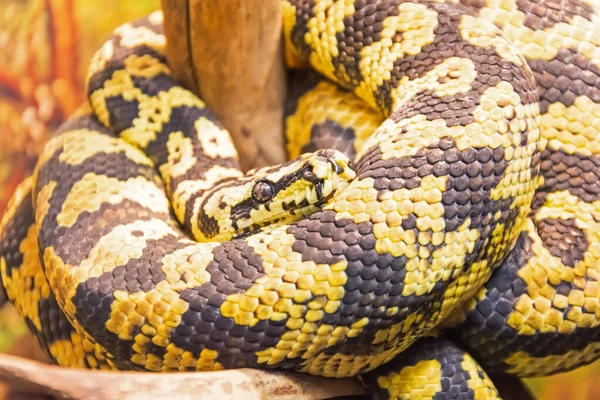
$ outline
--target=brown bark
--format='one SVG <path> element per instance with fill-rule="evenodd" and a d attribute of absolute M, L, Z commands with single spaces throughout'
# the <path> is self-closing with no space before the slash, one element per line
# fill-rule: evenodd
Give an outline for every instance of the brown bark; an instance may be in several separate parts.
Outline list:
<path fill-rule="evenodd" d="M 228 129 L 239 152 L 243 170 L 283 162 L 286 158 L 283 142 L 283 107 L 286 90 L 281 38 L 281 8 L 279 0 L 222 0 L 218 1 L 204 0 L 162 0 L 168 59 L 176 77 L 188 88 L 198 94 Z"/>

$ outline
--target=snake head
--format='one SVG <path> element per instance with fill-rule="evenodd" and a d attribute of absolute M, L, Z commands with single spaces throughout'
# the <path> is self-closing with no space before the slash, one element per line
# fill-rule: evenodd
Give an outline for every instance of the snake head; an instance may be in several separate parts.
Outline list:
<path fill-rule="evenodd" d="M 326 149 L 306 154 L 282 166 L 280 171 L 285 173 L 279 178 L 277 171 L 268 171 L 266 179 L 273 178 L 277 179 L 268 185 L 275 189 L 272 196 L 261 196 L 265 181 L 259 179 L 253 187 L 252 196 L 255 201 L 264 203 L 269 208 L 273 210 L 280 204 L 285 211 L 297 213 L 296 210 L 302 209 L 306 206 L 314 206 L 321 207 L 328 202 L 336 191 L 346 186 L 356 175 L 352 168 L 350 160 L 338 150 Z"/>
<path fill-rule="evenodd" d="M 218 224 L 218 231 L 213 229 L 213 235 L 208 239 L 217 241 L 228 240 L 237 236 L 257 231 L 266 226 L 274 226 L 291 223 L 319 210 L 331 199 L 336 192 L 344 188 L 356 175 L 351 166 L 350 160 L 338 150 L 327 149 L 303 155 L 282 165 L 252 170 L 239 180 L 226 182 L 218 187 L 210 195 L 205 208 L 201 214 L 201 218 L 209 217 Z"/>

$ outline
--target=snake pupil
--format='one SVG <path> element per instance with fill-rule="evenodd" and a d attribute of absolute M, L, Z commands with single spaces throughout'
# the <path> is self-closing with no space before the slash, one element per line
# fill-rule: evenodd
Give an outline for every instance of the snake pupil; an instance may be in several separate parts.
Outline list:
<path fill-rule="evenodd" d="M 252 192 L 252 196 L 256 201 L 261 202 L 265 202 L 271 200 L 274 195 L 274 190 L 273 186 L 270 182 L 264 181 L 258 181 L 253 188 Z"/>

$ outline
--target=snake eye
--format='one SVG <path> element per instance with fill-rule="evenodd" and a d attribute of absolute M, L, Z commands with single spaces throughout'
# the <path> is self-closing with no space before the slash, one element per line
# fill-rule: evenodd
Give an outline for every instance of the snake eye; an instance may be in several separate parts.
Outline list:
<path fill-rule="evenodd" d="M 274 195 L 274 190 L 273 186 L 270 182 L 264 181 L 258 181 L 254 186 L 252 190 L 252 196 L 256 201 L 261 202 L 265 202 L 271 200 Z"/>
<path fill-rule="evenodd" d="M 318 177 L 315 175 L 312 169 L 312 166 L 303 170 L 302 175 L 302 179 L 306 180 L 312 183 L 315 183 L 319 181 Z"/>

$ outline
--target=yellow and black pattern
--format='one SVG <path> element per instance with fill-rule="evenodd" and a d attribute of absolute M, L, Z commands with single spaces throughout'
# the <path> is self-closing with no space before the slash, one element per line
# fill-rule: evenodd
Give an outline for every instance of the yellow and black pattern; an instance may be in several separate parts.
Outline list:
<path fill-rule="evenodd" d="M 363 148 L 365 142 L 386 119 L 376 109 L 366 106 L 364 102 L 352 93 L 324 79 L 312 70 L 301 71 L 292 71 L 290 75 L 285 112 L 286 118 L 285 130 L 287 142 L 288 155 L 292 158 L 321 149 L 337 149 L 354 161 L 358 152 Z"/>
<path fill-rule="evenodd" d="M 37 243 L 37 230 L 34 219 L 31 191 L 32 181 L 29 177 L 19 185 L 7 208 L 6 213 L 0 225 L 0 255 L 0 275 L 9 300 L 15 305 L 44 351 L 50 359 L 62 366 L 73 368 L 114 369 L 114 366 L 103 349 L 77 332 L 59 307 L 54 294 L 50 288 L 40 262 Z"/>
<path fill-rule="evenodd" d="M 501 398 L 493 383 L 484 371 L 470 355 L 459 348 L 452 342 L 442 337 L 432 336 L 427 336 L 420 339 L 400 356 L 379 368 L 362 376 L 363 381 L 374 399 L 432 399 L 436 400 L 455 399 L 490 400 Z"/>
<path fill-rule="evenodd" d="M 65 324 L 63 341 L 71 335 L 79 366 L 157 371 L 206 370 L 242 367 L 281 368 L 334 377 L 365 374 L 365 381 L 390 398 L 427 397 L 494 398 L 499 396 L 482 369 L 519 375 L 545 374 L 587 363 L 596 358 L 598 221 L 597 126 L 596 120 L 598 43 L 595 3 L 572 0 L 560 7 L 543 2 L 435 1 L 283 0 L 286 58 L 290 66 L 309 66 L 326 78 L 292 91 L 286 124 L 291 163 L 242 174 L 230 137 L 201 100 L 175 83 L 165 60 L 161 13 L 120 27 L 93 59 L 88 80 L 88 94 L 93 114 L 74 115 L 48 143 L 32 179 L 31 205 L 25 188 L 5 217 L 0 244 L 3 286 L 37 332 L 51 328 L 40 322 L 41 298 L 53 299 L 62 311 L 51 325 Z M 469 355 L 445 339 L 429 336 L 439 324 Z M 35 288 L 20 294 L 17 288 L 36 273 Z M 38 335 L 47 349 L 58 339 Z M 70 356 L 52 356 L 60 365 L 69 365 Z"/>
<path fill-rule="evenodd" d="M 160 58 L 164 38 L 157 27 L 158 17 L 121 27 L 93 60 L 88 87 L 90 101 L 100 122 L 119 135 L 106 138 L 96 129 L 83 135 L 69 131 L 50 141 L 36 170 L 34 200 L 41 256 L 47 277 L 61 307 L 79 331 L 105 349 L 117 367 L 161 371 L 241 367 L 286 368 L 329 376 L 346 376 L 368 371 L 389 360 L 446 317 L 483 284 L 514 243 L 527 214 L 536 184 L 538 155 L 537 102 L 533 78 L 522 59 L 508 51 L 509 45 L 494 27 L 448 5 L 404 3 L 380 11 L 382 19 L 391 18 L 400 30 L 411 30 L 409 20 L 421 25 L 436 20 L 441 30 L 417 31 L 422 51 L 454 51 L 455 57 L 430 58 L 427 67 L 399 80 L 400 70 L 392 64 L 371 66 L 396 79 L 378 84 L 374 74 L 354 90 L 390 117 L 365 142 L 356 160 L 356 178 L 341 186 L 323 209 L 293 224 L 268 226 L 263 231 L 221 243 L 189 241 L 171 216 L 167 194 L 180 223 L 198 239 L 212 238 L 200 227 L 199 210 L 213 211 L 202 203 L 202 185 L 212 187 L 226 180 L 231 188 L 244 179 L 235 167 L 233 152 L 213 151 L 214 128 L 223 133 L 197 98 L 175 85 Z M 328 58 L 326 40 L 308 49 L 317 70 Z M 321 163 L 334 173 L 347 168 L 340 153 L 333 162 Z M 399 36 L 396 57 L 415 50 Z M 495 46 L 479 46 L 476 39 L 483 34 L 497 38 Z M 69 141 L 85 137 L 105 145 L 92 147 Z M 335 5 L 316 14 L 331 13 L 337 30 L 339 13 Z M 463 105 L 453 118 L 444 118 L 454 101 Z M 485 70 L 485 61 L 498 66 L 501 72 Z M 353 17 L 371 20 L 356 9 Z M 337 69 L 352 67 L 347 61 Z"/>
<path fill-rule="evenodd" d="M 597 270 L 598 266 L 598 235 L 596 202 L 600 193 L 598 163 L 595 156 L 599 141 L 596 107 L 600 84 L 597 51 L 600 26 L 595 15 L 599 3 L 570 1 L 559 4 L 540 1 L 508 2 L 500 7 L 498 2 L 462 1 L 464 5 L 475 7 L 474 12 L 496 24 L 526 58 L 538 84 L 541 112 L 541 185 L 537 190 L 531 215 L 515 248 L 482 289 L 465 305 L 464 310 L 453 315 L 443 324 L 449 334 L 479 360 L 488 372 L 507 373 L 518 376 L 541 376 L 575 368 L 589 363 L 598 358 Z M 357 108 L 349 113 L 357 120 L 372 119 L 369 111 Z M 340 149 L 350 155 L 354 154 L 345 143 Z M 336 102 L 318 104 L 322 110 Z M 317 149 L 322 146 L 316 141 L 312 148 Z M 298 145 L 290 140 L 291 147 Z"/>
<path fill-rule="evenodd" d="M 600 31 L 599 2 L 593 1 L 566 0 L 560 6 L 542 1 L 515 1 L 498 10 L 493 1 L 465 2 L 476 7 L 476 12 L 497 25 L 526 58 L 538 82 L 541 116 L 541 185 L 536 192 L 530 217 L 513 252 L 485 285 L 447 325 L 455 325 L 448 333 L 476 358 L 489 373 L 509 373 L 521 377 L 546 375 L 572 369 L 596 360 L 600 347 L 599 271 L 600 261 L 600 179 L 600 57 Z"/>

